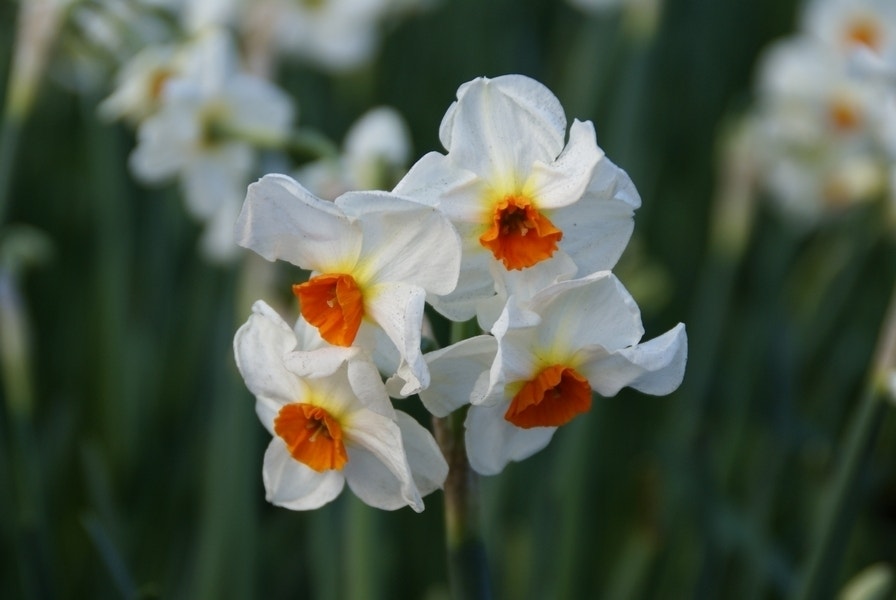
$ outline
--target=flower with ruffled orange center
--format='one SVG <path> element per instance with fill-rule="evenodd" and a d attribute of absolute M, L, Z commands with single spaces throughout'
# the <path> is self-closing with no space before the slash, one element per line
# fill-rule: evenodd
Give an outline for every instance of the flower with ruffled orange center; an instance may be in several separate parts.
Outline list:
<path fill-rule="evenodd" d="M 545 448 L 556 430 L 591 409 L 593 394 L 609 398 L 626 386 L 645 393 L 659 395 L 671 393 L 682 381 L 687 352 L 686 335 L 682 324 L 656 338 L 642 343 L 643 327 L 635 301 L 610 271 L 602 271 L 582 278 L 558 281 L 536 293 L 523 308 L 509 301 L 492 328 L 493 342 L 486 336 L 466 340 L 453 356 L 443 353 L 432 357 L 433 387 L 421 393 L 427 407 L 451 407 L 458 397 L 468 397 L 471 404 L 465 420 L 465 443 L 471 467 L 482 475 L 499 473 L 510 461 L 519 461 Z M 460 359 L 480 366 L 468 378 L 460 374 Z M 488 387 L 483 391 L 482 380 L 488 376 Z"/>
<path fill-rule="evenodd" d="M 341 470 L 349 459 L 343 441 L 342 429 L 338 421 L 324 409 L 311 404 L 296 403 L 283 405 L 274 421 L 274 431 L 286 444 L 292 457 L 318 472 L 329 470 Z"/>
<path fill-rule="evenodd" d="M 847 98 L 839 97 L 832 100 L 829 105 L 828 109 L 830 122 L 837 131 L 846 132 L 855 131 L 861 123 L 862 117 L 860 110 L 856 103 Z"/>
<path fill-rule="evenodd" d="M 352 275 L 342 274 L 323 274 L 312 278 L 307 282 L 293 285 L 293 293 L 299 299 L 301 314 L 308 322 L 317 328 L 322 338 L 331 344 L 348 347 L 353 343 L 361 324 L 364 314 L 363 293 Z"/>
<path fill-rule="evenodd" d="M 557 245 L 563 234 L 550 220 L 538 211 L 529 198 L 519 195 L 508 195 L 498 202 L 493 209 L 491 226 L 479 239 L 480 243 L 491 251 L 496 259 L 500 260 L 508 270 L 518 270 L 530 267 L 551 257 L 557 249 Z"/>
<path fill-rule="evenodd" d="M 561 365 L 552 365 L 540 371 L 533 379 L 526 382 L 513 398 L 505 414 L 505 419 L 516 426 L 524 428 L 541 427 L 555 427 L 566 424 L 576 416 L 588 411 L 591 406 L 592 393 L 589 382 L 572 368 Z"/>
<path fill-rule="evenodd" d="M 346 485 L 367 505 L 389 510 L 410 506 L 418 512 L 423 510 L 422 497 L 442 486 L 449 467 L 431 434 L 411 416 L 393 408 L 381 375 L 369 352 L 356 348 L 333 347 L 312 333 L 311 325 L 300 319 L 292 327 L 272 308 L 260 300 L 253 305 L 253 313 L 233 338 L 236 366 L 256 400 L 256 414 L 273 437 L 265 451 L 262 475 L 268 502 L 295 510 L 315 509 L 335 499 Z M 407 455 L 410 449 L 415 453 L 412 463 Z"/>
<path fill-rule="evenodd" d="M 852 21 L 846 29 L 844 33 L 844 37 L 847 44 L 854 45 L 863 45 L 876 52 L 879 51 L 883 43 L 883 33 L 880 25 L 874 17 L 869 15 L 858 15 Z"/>

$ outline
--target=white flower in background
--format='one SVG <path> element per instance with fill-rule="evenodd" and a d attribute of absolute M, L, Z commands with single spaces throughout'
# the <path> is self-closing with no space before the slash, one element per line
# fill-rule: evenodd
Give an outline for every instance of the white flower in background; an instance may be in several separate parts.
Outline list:
<path fill-rule="evenodd" d="M 116 77 L 116 87 L 112 94 L 99 105 L 99 112 L 102 117 L 111 120 L 124 119 L 136 125 L 157 111 L 161 103 L 165 85 L 181 73 L 185 59 L 181 48 L 173 45 L 146 46 L 120 69 Z"/>
<path fill-rule="evenodd" d="M 614 396 L 622 387 L 630 387 L 647 394 L 664 395 L 673 392 L 682 381 L 687 354 L 687 342 L 684 325 L 680 324 L 661 336 L 647 342 L 639 342 L 644 332 L 637 305 L 618 280 L 608 270 L 582 278 L 558 283 L 538 293 L 523 311 L 510 302 L 493 328 L 498 348 L 489 376 L 488 392 L 482 398 L 478 392 L 469 394 L 472 402 L 466 421 L 466 445 L 471 466 L 481 474 L 489 475 L 499 473 L 508 462 L 522 460 L 546 446 L 557 428 L 590 409 L 593 391 L 604 397 Z M 462 390 L 470 389 L 468 376 Z M 478 356 L 487 355 L 484 347 Z"/>
<path fill-rule="evenodd" d="M 390 0 L 261 0 L 247 5 L 247 19 L 255 35 L 270 36 L 279 53 L 299 59 L 326 70 L 343 71 L 358 67 L 371 61 L 379 42 L 381 21 L 390 11 Z"/>
<path fill-rule="evenodd" d="M 393 191 L 441 209 L 459 229 L 463 245 L 463 258 L 459 283 L 453 294 L 432 300 L 433 306 L 451 320 L 464 321 L 478 314 L 481 327 L 488 329 L 502 301 L 493 299 L 496 293 L 523 299 L 529 291 L 543 287 L 562 277 L 581 276 L 614 266 L 625 247 L 633 229 L 633 213 L 641 201 L 628 176 L 607 159 L 596 143 L 593 124 L 575 120 L 566 139 L 566 118 L 557 98 L 542 84 L 521 75 L 508 75 L 493 79 L 479 78 L 461 86 L 440 127 L 440 138 L 448 154 L 428 153 L 414 165 Z"/>
<path fill-rule="evenodd" d="M 332 202 L 318 198 L 288 176 L 272 174 L 249 186 L 247 197 L 236 226 L 237 242 L 271 261 L 281 259 L 313 272 L 308 282 L 293 286 L 303 316 L 329 343 L 340 346 L 356 345 L 371 350 L 379 365 L 397 363 L 396 375 L 406 383 L 400 392 L 407 396 L 429 385 L 429 375 L 421 350 L 421 332 L 426 296 L 449 294 L 456 284 L 460 260 L 460 241 L 450 222 L 437 210 L 385 192 L 348 192 Z"/>
<path fill-rule="evenodd" d="M 802 16 L 802 27 L 804 31 L 820 40 L 833 49 L 845 56 L 859 60 L 870 68 L 886 68 L 892 73 L 896 72 L 896 4 L 890 0 L 816 0 L 808 3 Z"/>
<path fill-rule="evenodd" d="M 336 159 L 326 158 L 307 164 L 297 171 L 295 178 L 321 198 L 332 199 L 348 191 L 364 189 L 373 190 L 390 189 L 406 170 L 410 155 L 410 137 L 407 125 L 397 110 L 387 107 L 378 107 L 367 112 L 351 126 L 345 137 L 343 154 Z"/>
<path fill-rule="evenodd" d="M 255 151 L 252 142 L 276 140 L 289 130 L 293 115 L 290 99 L 272 84 L 238 70 L 232 42 L 223 31 L 208 32 L 199 38 L 181 75 L 166 82 L 160 108 L 138 128 L 138 144 L 131 157 L 131 167 L 137 177 L 146 182 L 162 182 L 178 177 L 189 212 L 199 219 L 210 223 L 203 240 L 203 248 L 212 258 L 225 259 L 234 255 L 235 248 L 231 231 L 227 224 L 237 213 L 245 195 L 245 189 L 254 167 Z"/>
<path fill-rule="evenodd" d="M 759 69 L 759 96 L 755 119 L 762 150 L 759 161 L 763 183 L 785 212 L 810 222 L 831 210 L 876 198 L 886 189 L 888 162 L 883 152 L 886 127 L 886 91 L 879 81 L 859 76 L 848 69 L 847 59 L 843 54 L 811 37 L 800 36 L 777 43 L 765 53 Z"/>
<path fill-rule="evenodd" d="M 254 4 L 254 0 L 180 0 L 182 15 L 181 20 L 186 31 L 190 33 L 200 32 L 209 28 L 213 29 L 231 26 L 237 21 L 240 10 Z"/>
<path fill-rule="evenodd" d="M 423 510 L 422 497 L 442 486 L 448 471 L 447 465 L 431 434 L 409 416 L 393 409 L 377 370 L 366 354 L 358 348 L 304 347 L 295 333 L 268 305 L 259 301 L 253 307 L 253 316 L 237 331 L 234 341 L 236 362 L 248 388 L 255 395 L 257 416 L 273 437 L 264 457 L 263 478 L 268 502 L 295 510 L 315 509 L 338 497 L 346 483 L 359 498 L 369 505 L 390 511 L 408 505 L 418 512 Z"/>

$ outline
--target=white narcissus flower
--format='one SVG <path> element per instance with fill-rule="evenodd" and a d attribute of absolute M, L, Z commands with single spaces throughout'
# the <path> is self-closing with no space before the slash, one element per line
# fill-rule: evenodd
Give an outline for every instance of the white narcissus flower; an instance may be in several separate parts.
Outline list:
<path fill-rule="evenodd" d="M 815 0 L 807 3 L 802 18 L 802 26 L 804 30 L 844 56 L 859 56 L 860 61 L 871 61 L 866 65 L 872 68 L 875 62 L 880 66 L 887 65 L 891 73 L 896 67 L 896 4 L 889 0 Z"/>
<path fill-rule="evenodd" d="M 183 53 L 179 47 L 168 45 L 153 45 L 145 48 L 139 52 L 120 69 L 116 77 L 117 83 L 115 91 L 98 106 L 99 114 L 108 120 L 124 119 L 136 125 L 154 113 L 160 105 L 166 83 L 181 72 L 184 61 Z"/>
<path fill-rule="evenodd" d="M 406 170 L 410 154 L 410 137 L 406 123 L 396 110 L 383 106 L 368 111 L 351 126 L 345 136 L 343 154 L 337 158 L 324 158 L 305 165 L 295 174 L 295 178 L 317 195 L 326 199 L 333 199 L 348 191 L 365 189 L 370 190 L 390 189 Z"/>
<path fill-rule="evenodd" d="M 296 510 L 316 509 L 337 497 L 346 483 L 361 500 L 374 507 L 389 510 L 409 506 L 418 512 L 423 510 L 422 496 L 442 487 L 448 467 L 431 434 L 409 416 L 393 409 L 378 372 L 363 350 L 356 348 L 303 348 L 296 334 L 268 305 L 259 301 L 253 307 L 253 314 L 237 332 L 234 341 L 236 362 L 248 388 L 256 397 L 256 413 L 273 438 L 264 456 L 263 478 L 268 500 L 273 504 Z"/>
<path fill-rule="evenodd" d="M 478 78 L 461 86 L 440 127 L 440 138 L 448 154 L 429 153 L 415 164 L 393 191 L 441 209 L 459 229 L 463 245 L 463 259 L 458 287 L 452 294 L 434 301 L 433 306 L 450 319 L 464 321 L 478 314 L 481 327 L 488 329 L 494 308 L 483 308 L 496 293 L 496 285 L 508 296 L 520 296 L 519 288 L 541 287 L 561 277 L 580 276 L 614 266 L 633 230 L 633 213 L 641 201 L 628 176 L 607 159 L 596 143 L 593 124 L 575 120 L 566 139 L 566 118 L 558 99 L 543 85 L 522 75 L 508 75 L 492 79 Z M 554 259 L 561 266 L 540 269 L 535 267 Z"/>
<path fill-rule="evenodd" d="M 496 358 L 490 370 L 488 392 L 483 396 L 470 394 L 472 403 L 466 419 L 466 444 L 471 466 L 482 475 L 498 474 L 509 462 L 525 459 L 546 446 L 556 429 L 590 408 L 593 391 L 605 397 L 614 396 L 623 386 L 654 395 L 670 394 L 681 384 L 687 355 L 687 341 L 683 323 L 649 342 L 639 342 L 644 332 L 636 303 L 613 274 L 606 270 L 583 278 L 558 283 L 538 293 L 525 311 L 510 302 L 493 329 L 498 346 Z"/>
<path fill-rule="evenodd" d="M 390 0 L 318 0 L 311 2 L 295 0 L 260 0 L 247 5 L 247 21 L 257 35 L 270 36 L 281 53 L 295 57 L 330 71 L 338 72 L 356 68 L 372 60 L 380 35 L 379 31 L 382 19 L 391 12 Z"/>
<path fill-rule="evenodd" d="M 884 154 L 886 131 L 886 94 L 879 82 L 850 73 L 844 55 L 814 38 L 799 36 L 776 43 L 765 53 L 759 69 L 759 102 L 754 120 L 761 149 L 759 174 L 776 203 L 786 213 L 809 223 L 833 210 L 876 198 L 886 186 L 886 160 Z"/>
<path fill-rule="evenodd" d="M 201 36 L 180 76 L 167 81 L 159 110 L 138 128 L 138 144 L 131 156 L 131 168 L 140 179 L 147 182 L 160 182 L 179 177 L 188 209 L 193 216 L 210 224 L 202 244 L 212 258 L 223 259 L 231 257 L 236 249 L 228 226 L 221 226 L 221 221 L 238 213 L 255 160 L 252 139 L 276 139 L 289 129 L 293 116 L 290 99 L 272 84 L 238 70 L 232 41 L 224 31 L 210 31 Z"/>
<path fill-rule="evenodd" d="M 385 354 L 398 355 L 396 375 L 406 382 L 401 391 L 406 396 L 428 386 L 429 376 L 420 346 L 424 306 L 427 296 L 448 294 L 456 284 L 460 260 L 460 241 L 450 222 L 437 210 L 386 192 L 349 192 L 330 202 L 318 198 L 288 176 L 272 174 L 249 186 L 247 197 L 236 226 L 237 242 L 269 260 L 281 259 L 313 272 L 310 280 L 293 288 L 303 316 L 329 343 L 340 346 L 358 345 L 376 353 L 378 365 Z"/>

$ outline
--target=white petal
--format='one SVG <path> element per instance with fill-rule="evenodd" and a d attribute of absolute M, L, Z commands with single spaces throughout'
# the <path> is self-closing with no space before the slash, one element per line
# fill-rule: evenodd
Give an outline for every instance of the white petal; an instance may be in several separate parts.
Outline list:
<path fill-rule="evenodd" d="M 435 209 L 385 192 L 348 192 L 334 202 L 349 215 L 357 219 L 362 231 L 363 244 L 357 272 L 364 280 L 376 282 L 401 282 L 416 285 L 433 294 L 446 294 L 454 289 L 460 265 L 460 238 L 448 219 Z"/>
<path fill-rule="evenodd" d="M 395 412 L 387 393 L 378 369 L 369 354 L 365 352 L 359 355 L 353 360 L 348 363 L 348 379 L 356 397 L 365 408 L 391 419 L 395 419 Z"/>
<path fill-rule="evenodd" d="M 429 373 L 421 351 L 421 333 L 425 295 L 424 291 L 419 287 L 402 284 L 387 283 L 376 286 L 369 291 L 369 295 L 365 299 L 365 309 L 370 318 L 380 326 L 398 350 L 402 359 L 398 369 L 398 376 L 408 383 L 401 389 L 401 395 L 410 395 L 429 385 Z"/>
<path fill-rule="evenodd" d="M 275 437 L 269 445 L 264 457 L 263 477 L 267 500 L 273 504 L 294 510 L 307 510 L 319 508 L 336 498 L 342 490 L 345 480 L 342 472 L 334 470 L 318 472 L 295 460 L 289 453 L 287 446 L 279 437 Z"/>
<path fill-rule="evenodd" d="M 434 491 L 442 488 L 448 473 L 448 465 L 432 434 L 415 420 L 404 412 L 396 411 L 397 417 L 397 422 L 402 434 L 403 443 L 414 482 L 422 497 Z"/>
<path fill-rule="evenodd" d="M 332 346 L 328 345 L 311 351 L 295 351 L 283 358 L 288 369 L 297 376 L 302 377 L 322 378 L 332 375 L 349 362 L 359 352 L 358 348 Z"/>
<path fill-rule="evenodd" d="M 230 262 L 242 251 L 235 243 L 233 229 L 239 210 L 239 198 L 237 202 L 223 203 L 206 223 L 200 242 L 200 246 L 203 253 L 209 260 L 221 263 Z"/>
<path fill-rule="evenodd" d="M 488 388 L 489 372 L 497 351 L 497 342 L 493 336 L 482 335 L 467 339 L 442 349 L 429 353 L 425 356 L 430 369 L 430 386 L 419 392 L 420 399 L 429 412 L 438 417 L 446 416 L 455 410 L 475 399 L 484 398 Z"/>
<path fill-rule="evenodd" d="M 359 411 L 373 411 L 390 419 L 394 419 L 394 411 L 378 371 L 368 353 L 358 348 L 327 347 L 308 352 L 294 352 L 287 355 L 285 361 L 287 368 L 303 378 L 314 398 L 314 404 L 319 405 L 338 418 L 350 418 Z"/>
<path fill-rule="evenodd" d="M 345 272 L 355 264 L 361 248 L 360 230 L 352 225 L 347 217 L 332 203 L 317 198 L 294 180 L 284 175 L 270 174 L 249 186 L 246 200 L 236 226 L 236 237 L 239 244 L 256 252 L 268 260 L 282 259 L 307 269 L 332 273 Z"/>
<path fill-rule="evenodd" d="M 527 429 L 516 427 L 503 417 L 510 403 L 506 402 L 492 407 L 470 406 L 465 423 L 465 439 L 468 458 L 473 469 L 483 475 L 493 475 L 499 473 L 511 461 L 519 461 L 529 457 L 544 448 L 549 442 L 556 428 L 552 427 L 538 427 Z"/>
<path fill-rule="evenodd" d="M 232 119 L 237 127 L 250 132 L 275 136 L 282 136 L 288 129 L 293 118 L 293 107 L 289 96 L 268 81 L 245 74 L 237 74 L 228 79 L 226 92 L 231 111 Z"/>
<path fill-rule="evenodd" d="M 490 181 L 503 180 L 516 187 L 522 184 L 535 161 L 552 162 L 563 149 L 566 126 L 566 119 L 558 100 L 546 87 L 532 79 L 518 75 L 509 75 L 490 80 L 483 78 L 476 79 L 462 88 L 457 104 L 452 109 L 449 155 L 456 164 Z"/>
<path fill-rule="evenodd" d="M 187 164 L 182 166 L 181 186 L 183 190 L 187 208 L 193 216 L 203 219 L 211 219 L 225 204 L 239 207 L 244 196 L 248 177 L 253 158 L 251 148 L 244 144 L 228 144 L 211 152 L 196 156 Z"/>
<path fill-rule="evenodd" d="M 248 320 L 235 334 L 234 345 L 236 364 L 250 392 L 259 399 L 280 405 L 298 401 L 306 395 L 306 389 L 303 383 L 287 369 L 283 361 L 286 354 L 295 348 L 296 340 L 294 333 L 272 308 L 262 301 L 257 301 L 253 306 L 253 313 Z"/>
<path fill-rule="evenodd" d="M 489 186 L 487 182 L 473 172 L 460 168 L 448 157 L 436 152 L 430 152 L 418 160 L 396 186 L 393 192 L 423 204 L 438 207 L 453 223 L 470 222 L 478 224 L 482 217 L 482 198 L 486 196 Z"/>
<path fill-rule="evenodd" d="M 514 297 L 516 302 L 524 306 L 540 291 L 559 281 L 569 279 L 576 274 L 577 266 L 565 252 L 557 252 L 549 259 L 522 270 L 507 270 L 500 262 L 492 261 L 490 269 L 495 283 L 496 295 L 477 304 L 477 317 L 481 328 L 487 331 L 492 329 L 510 297 Z"/>
<path fill-rule="evenodd" d="M 478 242 L 480 226 L 461 223 L 456 226 L 462 240 L 462 257 L 460 271 L 456 287 L 451 293 L 442 296 L 430 295 L 427 299 L 439 313 L 454 321 L 466 321 L 476 315 L 480 301 L 486 301 L 495 295 L 495 284 L 492 272 L 493 265 L 497 262 L 489 251 Z"/>
<path fill-rule="evenodd" d="M 530 303 L 530 308 L 543 317 L 538 329 L 536 346 L 540 348 L 552 348 L 570 352 L 587 346 L 598 345 L 611 351 L 636 344 L 643 335 L 640 312 L 635 301 L 614 275 L 608 271 L 602 271 L 580 279 L 559 282 L 540 292 Z"/>
<path fill-rule="evenodd" d="M 603 151 L 597 146 L 593 124 L 576 120 L 570 130 L 570 138 L 569 142 L 557 159 L 549 163 L 539 161 L 534 164 L 522 192 L 536 199 L 538 209 L 547 209 L 567 206 L 580 200 L 592 177 L 592 172 L 603 156 Z"/>
<path fill-rule="evenodd" d="M 587 362 L 580 367 L 580 371 L 588 380 L 593 389 L 604 396 L 613 396 L 623 387 L 631 387 L 644 393 L 655 395 L 666 395 L 677 389 L 683 378 L 687 356 L 687 340 L 684 325 L 680 324 L 661 336 L 647 342 L 609 354 L 597 355 L 594 360 Z"/>
<path fill-rule="evenodd" d="M 580 276 L 613 268 L 628 243 L 634 226 L 633 211 L 640 206 L 640 196 L 626 173 L 604 157 L 598 164 L 582 199 L 573 206 L 548 213 L 548 218 L 564 233 L 559 248 L 571 257 L 577 266 Z"/>
<path fill-rule="evenodd" d="M 349 458 L 343 470 L 349 485 L 355 494 L 370 506 L 390 510 L 409 504 L 417 512 L 423 511 L 423 501 L 414 483 L 402 443 L 400 427 L 392 420 L 370 411 L 355 413 L 343 426 Z"/>
<path fill-rule="evenodd" d="M 199 134 L 198 127 L 194 113 L 174 108 L 163 108 L 160 112 L 144 121 L 137 131 L 138 142 L 129 159 L 129 166 L 137 178 L 145 182 L 161 182 L 176 175 L 190 159 L 191 151 Z"/>
<path fill-rule="evenodd" d="M 505 388 L 508 383 L 529 380 L 540 370 L 537 356 L 532 352 L 537 328 L 541 318 L 538 314 L 528 310 L 512 298 L 507 303 L 492 331 L 498 343 L 498 349 L 495 360 L 490 370 L 488 391 L 485 398 L 471 398 L 471 402 L 476 405 L 492 406 L 506 400 Z"/>

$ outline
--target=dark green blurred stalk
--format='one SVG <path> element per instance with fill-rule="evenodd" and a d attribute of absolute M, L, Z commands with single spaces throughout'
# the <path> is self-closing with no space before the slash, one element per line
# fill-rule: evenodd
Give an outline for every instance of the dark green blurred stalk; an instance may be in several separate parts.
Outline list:
<path fill-rule="evenodd" d="M 461 409 L 446 417 L 433 419 L 436 439 L 448 462 L 449 472 L 444 485 L 445 526 L 449 573 L 452 597 L 458 600 L 481 600 L 492 598 L 491 587 L 484 544 L 481 531 L 481 520 L 479 500 L 478 475 L 470 468 L 465 449 L 463 423 L 467 410 Z"/>
<path fill-rule="evenodd" d="M 45 510 L 41 487 L 39 457 L 33 431 L 34 391 L 31 372 L 30 325 L 20 293 L 17 272 L 19 265 L 2 255 L 0 265 L 0 357 L 7 414 L 10 422 L 11 464 L 9 471 L 15 480 L 17 513 L 18 555 L 24 597 L 55 597 L 45 526 Z M 5 93 L 0 131 L 0 230 L 6 221 L 15 161 L 22 128 L 32 109 L 50 47 L 59 23 L 61 4 L 43 0 L 23 0 L 17 16 L 16 35 Z M 9 248 L 0 248 L 0 253 L 6 254 Z"/>
<path fill-rule="evenodd" d="M 233 362 L 231 340 L 237 326 L 245 317 L 235 306 L 245 290 L 236 290 L 238 278 L 235 267 L 222 272 L 207 272 L 214 280 L 212 296 L 216 299 L 213 335 L 208 347 L 216 349 L 210 356 L 212 363 L 206 367 L 210 376 L 208 391 L 211 397 L 206 404 L 209 414 L 204 465 L 204 485 L 202 490 L 197 560 L 190 598 L 249 598 L 253 596 L 257 526 L 253 484 L 258 476 L 258 465 L 251 449 L 256 424 L 250 401 Z"/>
<path fill-rule="evenodd" d="M 14 480 L 16 514 L 17 554 L 24 598 L 54 597 L 48 548 L 46 540 L 44 506 L 41 489 L 39 456 L 33 432 L 34 395 L 31 370 L 30 328 L 13 268 L 0 265 L 0 365 L 11 439 L 11 465 L 9 470 Z"/>
<path fill-rule="evenodd" d="M 16 37 L 5 94 L 2 121 L 0 125 L 0 225 L 4 222 L 8 206 L 11 181 L 15 156 L 22 127 L 31 112 L 51 47 L 63 15 L 61 10 L 63 3 L 55 0 L 22 0 L 16 25 Z"/>
<path fill-rule="evenodd" d="M 383 571 L 379 566 L 382 548 L 382 544 L 378 542 L 377 527 L 380 513 L 365 504 L 352 494 L 347 494 L 346 518 L 347 526 L 344 531 L 345 537 L 346 571 L 344 575 L 346 582 L 346 597 L 374 600 L 387 597 L 384 593 L 382 578 L 377 575 Z"/>
<path fill-rule="evenodd" d="M 457 600 L 482 600 L 492 598 L 491 584 L 482 534 L 478 476 L 470 467 L 466 452 L 464 437 L 464 422 L 467 410 L 462 408 L 443 418 L 433 418 L 434 435 L 448 463 L 449 471 L 444 486 L 445 528 L 450 584 L 453 598 Z M 455 343 L 477 334 L 476 320 L 463 323 L 451 323 L 451 343 Z"/>
<path fill-rule="evenodd" d="M 802 584 L 794 598 L 801 600 L 811 600 L 828 597 L 838 580 L 842 558 L 847 545 L 849 533 L 858 511 L 861 495 L 860 481 L 887 411 L 888 381 L 896 369 L 896 287 L 882 327 L 877 350 L 870 369 L 865 390 L 849 427 L 833 480 L 826 494 L 808 559 L 806 563 Z"/>

